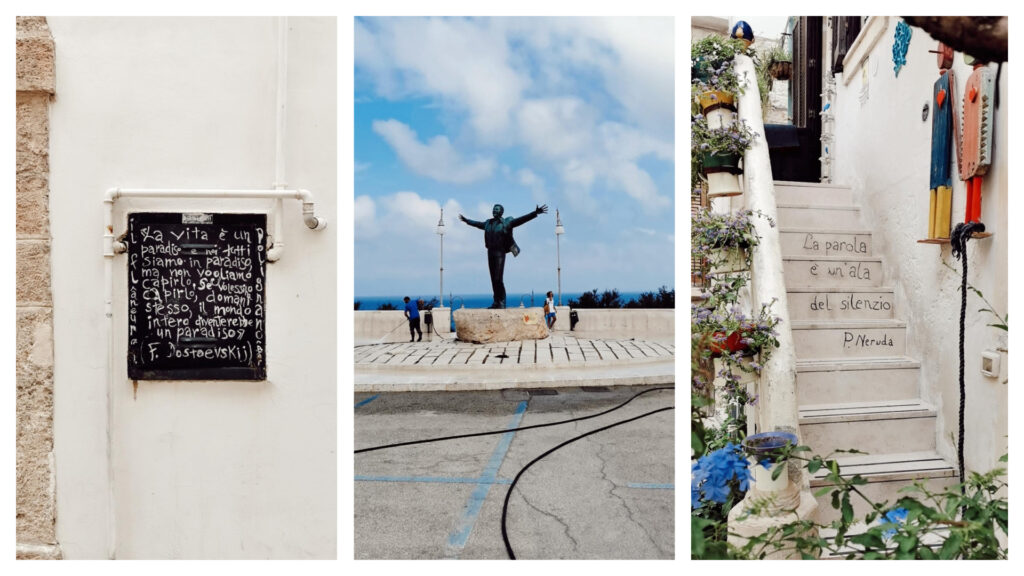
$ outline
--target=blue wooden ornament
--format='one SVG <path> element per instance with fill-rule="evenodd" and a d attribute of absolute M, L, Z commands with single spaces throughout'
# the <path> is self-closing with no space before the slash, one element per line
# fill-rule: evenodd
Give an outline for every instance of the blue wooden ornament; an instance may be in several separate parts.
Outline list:
<path fill-rule="evenodd" d="M 741 20 L 735 23 L 730 32 L 730 37 L 743 40 L 748 47 L 753 42 L 754 38 L 753 30 L 747 22 Z"/>

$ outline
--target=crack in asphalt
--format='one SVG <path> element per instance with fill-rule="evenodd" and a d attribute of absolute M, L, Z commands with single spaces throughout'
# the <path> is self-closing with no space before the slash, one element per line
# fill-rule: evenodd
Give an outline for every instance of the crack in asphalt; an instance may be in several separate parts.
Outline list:
<path fill-rule="evenodd" d="M 619 501 L 625 511 L 630 522 L 637 527 L 640 531 L 661 555 L 666 554 L 654 539 L 645 526 L 634 517 L 633 512 L 624 499 L 614 491 L 618 486 L 615 482 L 609 479 L 606 472 L 607 460 L 602 453 L 605 444 L 596 441 L 592 436 L 586 439 L 598 445 L 595 454 L 601 465 L 600 470 L 602 480 L 609 485 L 607 492 L 608 495 Z"/>
<path fill-rule="evenodd" d="M 559 517 L 555 514 L 539 508 L 529 501 L 524 493 L 520 489 L 519 495 L 523 501 L 532 509 L 547 517 L 552 519 L 562 526 L 563 533 L 572 543 L 574 552 L 579 550 L 579 542 L 574 538 L 570 532 L 569 526 Z"/>

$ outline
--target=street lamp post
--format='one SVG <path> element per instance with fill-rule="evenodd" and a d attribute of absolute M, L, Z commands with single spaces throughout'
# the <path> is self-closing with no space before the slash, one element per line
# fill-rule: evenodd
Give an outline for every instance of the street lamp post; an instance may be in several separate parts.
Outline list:
<path fill-rule="evenodd" d="M 445 231 L 445 227 L 443 219 L 443 208 L 442 206 L 441 211 L 440 219 L 437 226 L 436 232 L 440 237 L 440 274 L 439 307 L 443 308 L 443 238 Z"/>
<path fill-rule="evenodd" d="M 558 297 L 559 295 L 558 306 L 562 305 L 561 274 L 560 259 L 560 236 L 565 233 L 564 227 L 560 219 L 560 215 L 558 209 L 556 209 L 556 225 L 555 229 L 556 239 L 556 254 L 557 262 L 558 284 Z"/>

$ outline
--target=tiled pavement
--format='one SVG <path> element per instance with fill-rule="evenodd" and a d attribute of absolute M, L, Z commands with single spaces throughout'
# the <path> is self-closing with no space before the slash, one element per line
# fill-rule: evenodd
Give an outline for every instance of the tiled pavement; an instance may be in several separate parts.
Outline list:
<path fill-rule="evenodd" d="M 454 366 L 459 365 L 518 366 L 562 364 L 581 366 L 596 362 L 622 362 L 673 359 L 675 345 L 631 339 L 579 339 L 572 336 L 557 335 L 541 340 L 531 340 L 482 344 L 474 344 L 438 338 L 432 342 L 428 341 L 355 346 L 355 363 L 357 367 L 372 366 Z"/>
<path fill-rule="evenodd" d="M 587 384 L 616 385 L 639 385 L 674 383 L 674 343 L 634 339 L 599 339 L 557 334 L 545 339 L 483 344 L 474 344 L 436 337 L 431 341 L 359 345 L 355 346 L 355 391 L 446 390 L 471 390 Z"/>

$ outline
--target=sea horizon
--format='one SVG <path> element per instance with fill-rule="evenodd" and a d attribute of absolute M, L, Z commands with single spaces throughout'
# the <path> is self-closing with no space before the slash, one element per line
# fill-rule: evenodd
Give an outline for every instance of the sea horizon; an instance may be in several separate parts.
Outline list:
<path fill-rule="evenodd" d="M 432 295 L 410 294 L 395 296 L 354 296 L 354 302 L 360 302 L 360 311 L 370 311 L 377 310 L 379 306 L 388 302 L 399 309 L 404 305 L 403 298 L 407 295 L 413 300 L 420 299 L 427 303 L 438 298 L 436 294 Z M 507 293 L 506 304 L 508 308 L 515 308 L 520 306 L 520 300 L 525 307 L 543 307 L 546 291 L 542 292 L 533 292 L 531 297 L 531 293 Z M 486 308 L 493 303 L 493 294 L 452 294 L 456 307 L 477 308 Z M 620 302 L 624 303 L 636 299 L 644 292 L 658 292 L 655 290 L 628 292 L 619 292 Z M 579 299 L 584 292 L 566 292 L 562 291 L 562 305 L 567 306 L 570 299 Z M 445 307 L 451 307 L 451 299 L 447 293 L 444 298 Z M 557 306 L 559 297 L 557 291 L 553 297 Z M 598 296 L 605 291 L 598 289 Z"/>

